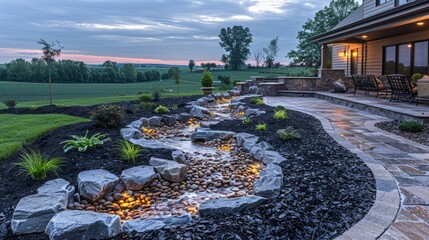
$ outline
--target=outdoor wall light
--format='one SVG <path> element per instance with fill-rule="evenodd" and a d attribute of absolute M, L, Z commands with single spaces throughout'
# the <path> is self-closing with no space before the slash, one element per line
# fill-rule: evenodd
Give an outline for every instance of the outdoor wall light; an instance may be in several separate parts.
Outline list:
<path fill-rule="evenodd" d="M 412 48 L 412 44 L 408 44 L 407 46 L 408 48 Z"/>
<path fill-rule="evenodd" d="M 362 36 L 363 39 L 367 39 L 369 37 L 366 35 L 362 35 Z"/>
<path fill-rule="evenodd" d="M 339 52 L 339 57 L 344 58 L 348 55 L 347 54 L 346 50 Z"/>
<path fill-rule="evenodd" d="M 352 56 L 355 57 L 359 54 L 357 52 L 353 52 Z"/>
<path fill-rule="evenodd" d="M 419 26 L 422 26 L 426 23 L 422 22 L 417 22 L 418 27 Z"/>

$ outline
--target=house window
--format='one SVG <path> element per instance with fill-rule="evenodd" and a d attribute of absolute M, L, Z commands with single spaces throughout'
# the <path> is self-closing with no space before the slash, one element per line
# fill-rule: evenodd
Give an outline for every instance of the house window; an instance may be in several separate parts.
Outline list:
<path fill-rule="evenodd" d="M 428 48 L 429 42 L 425 41 L 426 42 L 416 42 L 414 45 L 414 62 L 413 73 L 419 73 L 427 75 L 429 74 L 428 59 L 429 61 L 429 52 Z"/>
<path fill-rule="evenodd" d="M 376 6 L 378 6 L 387 2 L 391 0 L 376 0 Z"/>
<path fill-rule="evenodd" d="M 403 74 L 409 76 L 413 75 L 415 73 L 419 73 L 429 75 L 429 41 L 421 41 L 417 42 L 404 44 L 393 46 L 388 46 L 383 48 L 383 74 Z"/>
<path fill-rule="evenodd" d="M 415 0 L 395 0 L 395 6 L 399 6 L 413 1 Z"/>
<path fill-rule="evenodd" d="M 411 54 L 412 44 L 403 44 L 398 46 L 398 56 L 397 69 L 397 73 L 402 74 L 409 76 L 410 76 L 411 72 Z"/>
<path fill-rule="evenodd" d="M 396 47 L 394 46 L 388 46 L 390 47 L 385 47 L 384 52 L 384 59 L 383 64 L 384 74 L 392 74 L 396 73 Z"/>

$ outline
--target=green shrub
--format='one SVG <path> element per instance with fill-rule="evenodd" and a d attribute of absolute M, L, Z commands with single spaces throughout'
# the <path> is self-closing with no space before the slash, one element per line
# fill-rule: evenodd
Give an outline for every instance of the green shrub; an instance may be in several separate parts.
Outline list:
<path fill-rule="evenodd" d="M 4 100 L 3 102 L 7 107 L 7 108 L 11 109 L 15 108 L 15 107 L 17 104 L 16 100 L 12 99 L 6 99 L 8 100 Z"/>
<path fill-rule="evenodd" d="M 148 94 L 145 94 L 141 96 L 140 95 L 139 100 L 141 102 L 152 102 L 152 96 Z"/>
<path fill-rule="evenodd" d="M 13 164 L 15 166 L 19 168 L 17 174 L 20 175 L 30 176 L 33 180 L 42 180 L 46 178 L 48 173 L 52 172 L 56 175 L 60 169 L 61 163 L 62 162 L 60 158 L 48 158 L 43 156 L 40 152 L 31 150 L 29 151 L 23 151 L 20 157 L 21 161 Z"/>
<path fill-rule="evenodd" d="M 263 123 L 259 123 L 261 124 L 258 124 L 255 126 L 255 130 L 259 131 L 263 131 L 267 130 L 267 128 L 266 124 Z"/>
<path fill-rule="evenodd" d="M 175 111 L 179 108 L 175 105 L 170 108 L 174 111 Z"/>
<path fill-rule="evenodd" d="M 139 104 L 137 104 L 133 106 L 133 109 L 137 111 L 148 112 L 153 112 L 156 106 L 154 103 L 150 102 L 142 102 Z"/>
<path fill-rule="evenodd" d="M 250 117 L 246 117 L 246 118 L 242 120 L 242 124 L 245 125 L 251 124 L 252 122 L 251 118 Z"/>
<path fill-rule="evenodd" d="M 401 122 L 398 127 L 401 131 L 410 132 L 419 132 L 423 131 L 424 127 L 423 125 L 417 122 L 413 121 L 404 121 L 406 122 Z"/>
<path fill-rule="evenodd" d="M 119 127 L 123 124 L 125 111 L 123 107 L 115 105 L 103 105 L 99 107 L 93 112 L 92 113 L 92 119 L 97 126 L 113 128 Z"/>
<path fill-rule="evenodd" d="M 157 88 L 154 88 L 152 91 L 152 98 L 154 101 L 158 101 L 161 97 L 162 93 L 161 89 Z"/>
<path fill-rule="evenodd" d="M 288 128 L 278 130 L 277 133 L 280 139 L 283 139 L 281 140 L 286 141 L 296 139 L 301 137 L 299 133 L 292 127 L 286 127 Z"/>
<path fill-rule="evenodd" d="M 106 141 L 110 140 L 110 138 L 106 138 L 106 134 L 97 133 L 88 138 L 88 131 L 87 130 L 84 136 L 71 135 L 72 139 L 61 142 L 60 144 L 64 144 L 63 149 L 66 154 L 69 150 L 76 149 L 80 152 L 84 152 L 88 149 L 93 147 L 97 145 L 101 145 L 105 143 Z"/>
<path fill-rule="evenodd" d="M 202 78 L 201 83 L 203 87 L 212 87 L 213 85 L 213 81 L 212 77 L 211 72 L 210 72 L 206 70 L 205 70 L 202 75 Z"/>
<path fill-rule="evenodd" d="M 58 108 L 63 108 L 66 106 L 63 104 L 56 104 L 55 107 Z"/>
<path fill-rule="evenodd" d="M 156 114 L 157 113 L 166 113 L 170 112 L 168 108 L 164 106 L 160 105 L 155 109 Z"/>
<path fill-rule="evenodd" d="M 284 106 L 280 105 L 278 105 L 275 107 L 275 111 L 282 110 L 287 110 Z"/>
<path fill-rule="evenodd" d="M 135 163 L 136 159 L 141 155 L 142 148 L 140 146 L 136 145 L 135 145 L 124 139 L 119 141 L 117 148 L 120 152 L 120 155 L 121 159 L 129 163 Z"/>
<path fill-rule="evenodd" d="M 236 83 L 241 82 L 240 80 L 233 80 L 233 86 L 236 86 Z"/>
<path fill-rule="evenodd" d="M 288 115 L 287 117 L 287 113 L 286 110 L 277 110 L 276 112 L 275 110 L 274 117 L 273 115 L 274 119 L 279 120 L 283 120 L 287 119 Z"/>
<path fill-rule="evenodd" d="M 416 84 L 418 81 L 419 80 L 424 77 L 424 74 L 418 73 L 414 73 L 411 77 L 411 79 L 414 81 L 412 82 Z"/>
<path fill-rule="evenodd" d="M 31 111 L 37 110 L 38 108 L 38 106 L 36 105 L 31 105 L 30 108 Z"/>
<path fill-rule="evenodd" d="M 250 102 L 251 104 L 262 105 L 264 104 L 263 99 L 260 97 L 253 97 Z"/>

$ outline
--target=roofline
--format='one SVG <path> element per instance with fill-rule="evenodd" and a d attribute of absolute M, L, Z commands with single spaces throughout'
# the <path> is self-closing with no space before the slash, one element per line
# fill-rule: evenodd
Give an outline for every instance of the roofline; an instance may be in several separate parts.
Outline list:
<path fill-rule="evenodd" d="M 422 12 L 426 13 L 429 9 L 429 0 L 418 0 L 401 6 L 396 7 L 385 12 L 368 17 L 361 20 L 341 27 L 309 38 L 312 41 L 317 41 L 322 42 L 326 39 L 333 38 L 337 35 L 339 35 L 343 32 L 348 33 L 346 32 L 355 31 L 360 28 L 358 26 L 368 23 L 367 25 L 361 27 L 368 27 L 369 24 L 375 20 L 383 21 L 390 20 L 386 18 L 390 16 L 401 11 L 413 9 L 419 6 L 423 6 L 423 8 L 414 9 L 418 11 L 410 11 L 405 14 L 399 16 L 402 18 L 411 16 L 417 12 Z"/>

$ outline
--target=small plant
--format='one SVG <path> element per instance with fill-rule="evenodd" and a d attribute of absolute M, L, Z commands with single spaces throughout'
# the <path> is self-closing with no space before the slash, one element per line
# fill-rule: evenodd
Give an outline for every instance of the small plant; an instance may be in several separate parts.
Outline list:
<path fill-rule="evenodd" d="M 18 167 L 19 169 L 17 173 L 19 175 L 25 175 L 30 177 L 35 180 L 42 180 L 46 178 L 48 173 L 52 172 L 56 175 L 60 169 L 61 163 L 61 158 L 49 158 L 42 156 L 41 152 L 31 150 L 29 151 L 23 151 L 20 157 L 21 161 L 17 163 L 14 163 L 14 166 Z"/>
<path fill-rule="evenodd" d="M 410 132 L 419 132 L 423 131 L 424 127 L 423 125 L 417 122 L 413 121 L 404 121 L 406 122 L 401 122 L 398 127 L 401 131 Z"/>
<path fill-rule="evenodd" d="M 282 110 L 287 110 L 284 106 L 280 105 L 278 105 L 275 107 L 275 111 Z"/>
<path fill-rule="evenodd" d="M 267 130 L 267 128 L 266 124 L 263 123 L 259 123 L 261 124 L 258 124 L 255 126 L 255 130 L 259 131 L 263 131 Z"/>
<path fill-rule="evenodd" d="M 424 74 L 419 73 L 415 73 L 411 76 L 411 80 L 412 79 L 414 84 L 416 84 L 418 81 L 419 80 L 424 77 Z"/>
<path fill-rule="evenodd" d="M 31 111 L 34 111 L 38 109 L 38 106 L 36 105 L 31 105 L 30 108 Z"/>
<path fill-rule="evenodd" d="M 277 110 L 276 112 L 275 110 L 274 117 L 273 115 L 274 119 L 279 120 L 283 120 L 287 119 L 288 115 L 287 117 L 287 113 L 286 110 Z"/>
<path fill-rule="evenodd" d="M 88 139 L 88 131 L 87 130 L 84 136 L 71 135 L 72 139 L 61 142 L 60 144 L 64 144 L 63 148 L 65 153 L 72 149 L 76 149 L 80 152 L 84 152 L 88 149 L 93 147 L 97 145 L 101 145 L 105 143 L 107 141 L 111 139 L 109 138 L 104 138 L 108 135 L 105 134 L 97 133 L 92 136 Z"/>
<path fill-rule="evenodd" d="M 211 72 L 210 72 L 206 70 L 205 70 L 202 75 L 202 79 L 201 81 L 202 87 L 212 87 L 213 85 L 213 81 L 212 77 Z"/>
<path fill-rule="evenodd" d="M 251 104 L 262 105 L 264 104 L 263 99 L 260 97 L 253 97 L 250 102 Z"/>
<path fill-rule="evenodd" d="M 286 127 L 288 128 L 278 130 L 277 133 L 279 137 L 281 140 L 286 141 L 296 139 L 301 137 L 299 133 L 292 127 Z"/>
<path fill-rule="evenodd" d="M 137 104 L 133 106 L 134 109 L 138 111 L 147 112 L 153 112 L 156 106 L 154 103 L 150 102 L 142 102 L 139 104 Z"/>
<path fill-rule="evenodd" d="M 179 108 L 175 105 L 170 108 L 174 111 L 175 111 Z"/>
<path fill-rule="evenodd" d="M 168 108 L 164 106 L 160 105 L 155 109 L 156 114 L 157 113 L 166 113 L 170 112 Z"/>
<path fill-rule="evenodd" d="M 154 88 L 152 91 L 152 97 L 154 101 L 158 101 L 161 97 L 162 93 L 160 89 L 158 88 Z"/>
<path fill-rule="evenodd" d="M 129 163 L 135 163 L 136 159 L 141 155 L 142 148 L 140 146 L 136 145 L 135 145 L 124 139 L 120 141 L 119 142 L 117 148 L 120 152 L 120 155 L 121 159 Z"/>
<path fill-rule="evenodd" d="M 92 119 L 98 127 L 99 126 L 104 127 L 115 128 L 121 126 L 123 123 L 124 117 L 124 113 L 125 111 L 123 107 L 115 105 L 103 105 L 99 107 L 92 114 Z"/>
<path fill-rule="evenodd" d="M 63 104 L 56 104 L 55 107 L 58 108 L 63 108 L 66 106 Z"/>
<path fill-rule="evenodd" d="M 252 121 L 250 117 L 246 117 L 246 118 L 242 120 L 242 124 L 244 125 L 248 125 L 252 123 Z"/>
<path fill-rule="evenodd" d="M 16 108 L 15 107 L 17 104 L 16 100 L 12 99 L 6 99 L 8 100 L 4 100 L 3 103 L 10 109 Z"/>
<path fill-rule="evenodd" d="M 144 103 L 148 102 L 152 102 L 152 96 L 148 94 L 145 94 L 139 97 L 139 101 L 143 103 L 144 101 Z"/>

